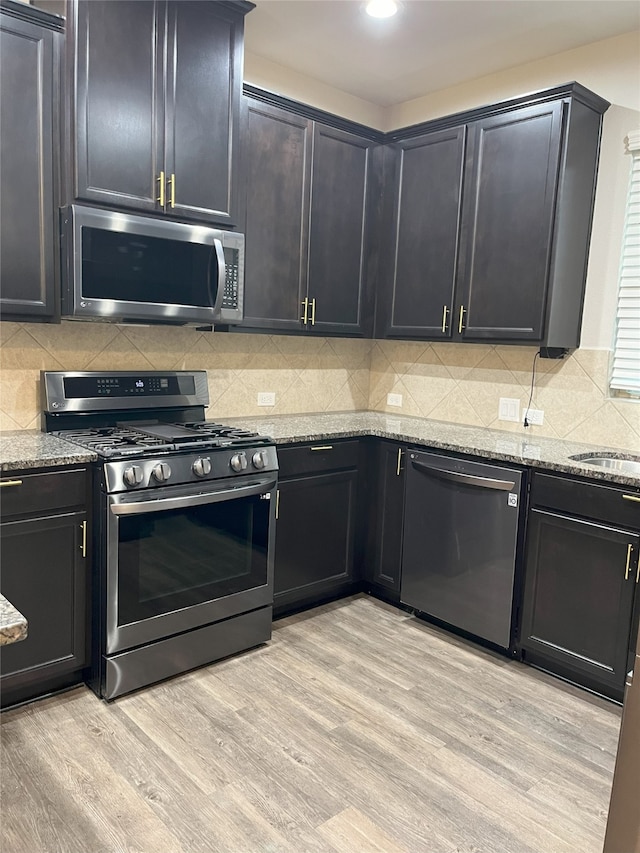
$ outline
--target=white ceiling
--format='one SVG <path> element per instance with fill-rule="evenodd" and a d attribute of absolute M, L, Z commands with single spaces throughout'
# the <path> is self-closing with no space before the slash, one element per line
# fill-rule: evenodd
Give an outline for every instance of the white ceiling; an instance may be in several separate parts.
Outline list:
<path fill-rule="evenodd" d="M 245 50 L 382 107 L 399 103 L 479 77 L 640 28 L 640 3 L 635 0 L 402 0 L 399 13 L 392 19 L 376 20 L 364 14 L 362 0 L 255 0 L 257 4 L 245 20 Z"/>

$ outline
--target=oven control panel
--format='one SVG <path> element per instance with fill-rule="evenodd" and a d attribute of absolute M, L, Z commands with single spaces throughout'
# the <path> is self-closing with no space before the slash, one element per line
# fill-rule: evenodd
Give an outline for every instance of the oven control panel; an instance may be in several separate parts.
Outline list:
<path fill-rule="evenodd" d="M 246 476 L 260 472 L 278 471 L 276 448 L 272 446 L 263 446 L 258 449 L 247 448 L 242 450 L 235 450 L 228 448 L 197 453 L 172 454 L 166 457 L 147 457 L 109 462 L 104 464 L 105 490 L 110 493 L 139 490 L 191 483 L 199 483 L 231 477 Z"/>

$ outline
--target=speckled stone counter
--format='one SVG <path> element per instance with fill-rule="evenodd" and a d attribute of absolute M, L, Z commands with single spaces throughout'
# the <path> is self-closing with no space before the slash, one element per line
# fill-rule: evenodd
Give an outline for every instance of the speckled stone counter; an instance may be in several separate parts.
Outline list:
<path fill-rule="evenodd" d="M 409 416 L 395 416 L 383 413 L 356 412 L 352 413 L 329 413 L 242 418 L 226 418 L 225 422 L 254 430 L 273 437 L 276 443 L 317 441 L 369 435 L 446 450 L 586 477 L 594 480 L 640 487 L 640 475 L 600 468 L 569 457 L 604 452 L 620 458 L 633 456 L 619 449 L 588 445 L 536 436 L 534 432 L 518 433 L 459 425 Z"/>
<path fill-rule="evenodd" d="M 0 645 L 5 645 L 23 640 L 27 637 L 28 625 L 26 618 L 0 593 Z"/>
<path fill-rule="evenodd" d="M 97 459 L 97 455 L 56 437 L 43 433 L 38 430 L 15 430 L 0 432 L 0 472 L 70 465 L 89 462 Z"/>

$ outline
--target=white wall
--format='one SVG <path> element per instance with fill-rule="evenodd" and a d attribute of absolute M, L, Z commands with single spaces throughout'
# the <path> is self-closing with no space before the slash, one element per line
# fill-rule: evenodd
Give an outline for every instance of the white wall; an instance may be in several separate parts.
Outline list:
<path fill-rule="evenodd" d="M 310 105 L 374 128 L 383 129 L 386 121 L 385 108 L 339 90 L 259 56 L 245 50 L 244 63 L 244 80 L 248 83 L 278 94 Z"/>
<path fill-rule="evenodd" d="M 482 78 L 387 108 L 378 107 L 262 59 L 247 55 L 245 76 L 248 82 L 383 130 L 398 128 L 576 80 L 612 103 L 605 115 L 587 281 L 581 348 L 609 349 L 612 341 L 624 212 L 630 168 L 630 157 L 625 149 L 624 138 L 629 130 L 640 129 L 640 34 L 632 33 L 598 42 Z"/>

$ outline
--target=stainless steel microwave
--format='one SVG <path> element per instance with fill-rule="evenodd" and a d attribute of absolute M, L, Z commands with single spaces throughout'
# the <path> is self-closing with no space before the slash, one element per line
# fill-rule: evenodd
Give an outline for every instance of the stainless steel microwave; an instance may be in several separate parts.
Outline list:
<path fill-rule="evenodd" d="M 98 320 L 125 323 L 157 323 L 204 326 L 240 321 L 243 315 L 244 235 L 205 226 L 76 205 L 61 209 L 62 289 L 62 317 L 68 319 Z"/>

